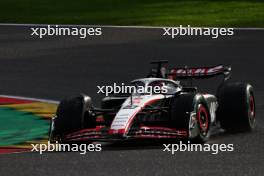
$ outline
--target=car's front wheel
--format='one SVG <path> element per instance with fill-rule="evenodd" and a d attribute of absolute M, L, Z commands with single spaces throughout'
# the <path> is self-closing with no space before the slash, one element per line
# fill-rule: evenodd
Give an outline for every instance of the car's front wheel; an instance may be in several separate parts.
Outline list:
<path fill-rule="evenodd" d="M 55 118 L 52 119 L 50 136 L 54 139 L 50 139 L 50 140 L 59 139 L 66 134 L 68 134 L 72 132 L 77 131 L 83 128 L 87 127 L 91 127 L 95 126 L 95 118 L 90 117 L 85 105 L 85 101 L 83 96 L 79 96 L 67 99 L 61 101 L 57 109 Z"/>
<path fill-rule="evenodd" d="M 171 108 L 171 119 L 176 128 L 180 129 L 184 129 L 187 130 L 188 134 L 188 139 L 196 143 L 203 143 L 207 141 L 209 139 L 210 135 L 210 116 L 206 102 L 201 95 L 197 94 L 198 95 L 191 93 L 187 93 L 185 94 L 177 95 L 172 99 Z"/>

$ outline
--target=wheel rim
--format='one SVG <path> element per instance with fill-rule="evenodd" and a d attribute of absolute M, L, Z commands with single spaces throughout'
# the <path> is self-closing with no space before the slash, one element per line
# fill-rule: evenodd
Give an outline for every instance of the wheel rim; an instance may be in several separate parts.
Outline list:
<path fill-rule="evenodd" d="M 205 136 L 206 135 L 208 131 L 209 123 L 208 114 L 206 108 L 202 105 L 201 104 L 198 110 L 198 122 L 200 127 L 201 133 L 201 134 Z"/>
<path fill-rule="evenodd" d="M 251 118 L 254 118 L 255 114 L 255 107 L 254 98 L 251 94 L 249 99 L 250 101 L 249 102 L 249 106 Z"/>
<path fill-rule="evenodd" d="M 249 121 L 251 128 L 254 128 L 255 124 L 255 105 L 254 96 L 251 94 L 249 98 Z"/>

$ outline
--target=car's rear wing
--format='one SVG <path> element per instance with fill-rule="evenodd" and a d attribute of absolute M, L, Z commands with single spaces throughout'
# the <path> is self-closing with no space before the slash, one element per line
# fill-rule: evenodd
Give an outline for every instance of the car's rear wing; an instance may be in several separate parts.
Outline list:
<path fill-rule="evenodd" d="M 169 71 L 168 76 L 169 79 L 177 80 L 178 79 L 185 79 L 192 78 L 196 79 L 203 78 L 208 78 L 220 75 L 223 75 L 225 80 L 229 79 L 231 74 L 231 68 L 230 66 L 218 65 L 217 66 L 209 67 L 203 67 L 187 68 L 189 67 L 181 68 L 174 68 Z"/>

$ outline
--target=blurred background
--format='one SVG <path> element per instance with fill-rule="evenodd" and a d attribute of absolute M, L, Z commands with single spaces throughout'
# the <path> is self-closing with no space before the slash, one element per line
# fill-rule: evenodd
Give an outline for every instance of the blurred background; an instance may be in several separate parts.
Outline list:
<path fill-rule="evenodd" d="M 189 25 L 194 26 L 215 26 L 250 27 L 264 27 L 264 0 L 132 0 L 80 0 L 76 1 L 68 0 L 9 0 L 0 2 L 0 23 L 31 23 L 38 24 L 42 23 L 49 24 L 85 24 L 108 25 L 144 25 L 167 26 Z"/>

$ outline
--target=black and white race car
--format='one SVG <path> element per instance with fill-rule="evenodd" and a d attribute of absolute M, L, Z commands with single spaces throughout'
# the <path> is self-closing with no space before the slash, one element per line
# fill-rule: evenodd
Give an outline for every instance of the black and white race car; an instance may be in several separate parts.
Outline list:
<path fill-rule="evenodd" d="M 52 118 L 50 132 L 50 141 L 58 141 L 63 143 L 74 142 L 113 141 L 117 140 L 138 139 L 186 139 L 199 142 L 206 142 L 210 136 L 211 129 L 218 126 L 222 129 L 230 132 L 235 131 L 250 131 L 255 128 L 256 121 L 255 116 L 256 112 L 255 105 L 253 88 L 249 83 L 232 82 L 229 80 L 231 71 L 231 67 L 220 65 L 212 67 L 190 68 L 175 68 L 167 70 L 165 65 L 168 61 L 154 61 L 157 67 L 151 70 L 150 74 L 145 78 L 132 81 L 132 85 L 145 87 L 158 86 L 167 89 L 166 93 L 140 93 L 136 92 L 129 95 L 115 95 L 106 97 L 102 100 L 102 104 L 101 108 L 94 107 L 89 96 L 83 95 L 67 99 L 61 101 L 57 109 L 56 115 Z M 181 84 L 179 80 L 189 80 L 201 78 L 208 78 L 223 75 L 223 80 L 217 90 L 215 95 L 198 91 L 197 87 Z"/>

